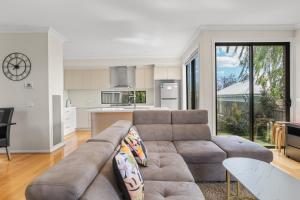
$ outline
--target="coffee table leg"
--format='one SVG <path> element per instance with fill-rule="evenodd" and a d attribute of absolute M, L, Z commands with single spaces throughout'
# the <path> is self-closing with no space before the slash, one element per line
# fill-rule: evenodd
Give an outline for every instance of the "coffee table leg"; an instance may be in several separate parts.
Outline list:
<path fill-rule="evenodd" d="M 237 192 L 237 196 L 239 199 L 240 193 L 240 184 L 238 180 L 236 184 L 237 184 L 237 189 L 236 187 Z"/>
<path fill-rule="evenodd" d="M 231 196 L 231 187 L 230 186 L 231 182 L 230 178 L 230 174 L 227 170 L 226 172 L 227 186 L 227 200 L 230 200 Z"/>

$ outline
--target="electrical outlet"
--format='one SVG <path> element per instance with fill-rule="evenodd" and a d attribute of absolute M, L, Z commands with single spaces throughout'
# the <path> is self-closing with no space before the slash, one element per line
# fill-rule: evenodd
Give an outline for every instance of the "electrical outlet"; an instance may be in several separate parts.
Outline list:
<path fill-rule="evenodd" d="M 31 81 L 25 81 L 24 86 L 24 88 L 28 89 L 32 89 L 33 87 L 33 82 Z"/>

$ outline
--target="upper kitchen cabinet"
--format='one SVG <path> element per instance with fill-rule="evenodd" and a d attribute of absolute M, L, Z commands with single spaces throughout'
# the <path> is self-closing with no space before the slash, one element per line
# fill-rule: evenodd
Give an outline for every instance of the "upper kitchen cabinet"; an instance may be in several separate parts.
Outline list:
<path fill-rule="evenodd" d="M 81 88 L 83 87 L 82 74 L 81 70 L 65 70 L 64 75 L 64 88 L 67 89 L 76 89 Z"/>
<path fill-rule="evenodd" d="M 154 80 L 181 80 L 182 76 L 182 71 L 181 67 L 155 67 L 154 70 Z"/>
<path fill-rule="evenodd" d="M 145 67 L 137 67 L 136 70 L 136 88 L 139 89 L 149 89 L 154 87 L 154 76 L 153 71 L 154 71 L 153 67 L 148 67 L 149 66 Z"/>
<path fill-rule="evenodd" d="M 96 70 L 65 70 L 65 89 L 79 89 L 89 89 L 93 90 L 97 89 L 108 88 L 110 87 L 109 73 L 109 69 L 98 69 Z"/>

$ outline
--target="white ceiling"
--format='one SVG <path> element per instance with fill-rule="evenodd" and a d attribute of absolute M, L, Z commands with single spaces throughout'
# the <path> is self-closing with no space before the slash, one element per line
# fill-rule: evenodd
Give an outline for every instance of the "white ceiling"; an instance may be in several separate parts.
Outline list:
<path fill-rule="evenodd" d="M 294 0 L 182 0 L 64 0 L 1 0 L 0 25 L 50 26 L 67 38 L 64 51 L 65 57 L 67 59 L 110 58 L 122 58 L 131 57 L 136 58 L 149 57 L 161 58 L 166 57 L 172 58 L 181 56 L 187 44 L 200 26 L 211 25 L 294 25 L 300 23 L 300 0 Z"/>

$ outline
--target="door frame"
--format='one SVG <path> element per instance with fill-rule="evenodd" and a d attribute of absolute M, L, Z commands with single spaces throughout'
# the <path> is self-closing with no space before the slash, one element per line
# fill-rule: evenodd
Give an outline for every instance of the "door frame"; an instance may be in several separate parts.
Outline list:
<path fill-rule="evenodd" d="M 254 125 L 255 120 L 254 115 L 254 110 L 253 79 L 254 71 L 252 62 L 253 60 L 253 47 L 256 46 L 273 46 L 271 45 L 285 46 L 285 55 L 286 59 L 285 70 L 285 101 L 286 117 L 286 121 L 290 121 L 290 111 L 292 103 L 291 100 L 291 92 L 290 94 L 291 85 L 290 76 L 291 78 L 290 71 L 291 73 L 290 68 L 291 59 L 290 54 L 291 42 L 215 42 L 214 44 L 215 60 L 215 85 L 217 85 L 217 47 L 220 46 L 248 46 L 249 48 L 249 98 L 250 96 L 249 102 L 250 126 L 249 128 L 250 132 L 249 136 L 249 140 L 254 141 L 254 135 L 255 137 L 254 130 Z M 214 109 L 215 115 L 215 119 L 216 135 L 218 135 L 217 126 L 217 87 L 215 87 L 215 111 Z"/>

